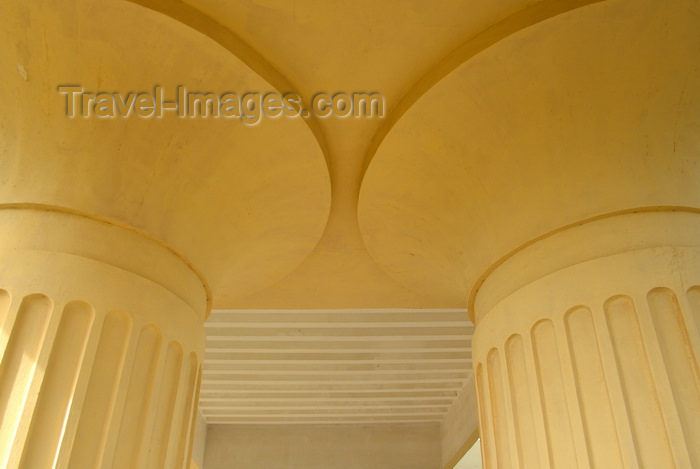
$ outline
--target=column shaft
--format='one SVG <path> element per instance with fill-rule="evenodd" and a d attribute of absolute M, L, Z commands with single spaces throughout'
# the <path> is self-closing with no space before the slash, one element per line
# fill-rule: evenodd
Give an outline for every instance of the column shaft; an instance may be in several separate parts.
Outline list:
<path fill-rule="evenodd" d="M 0 467 L 32 469 L 54 468 L 89 469 L 188 468 L 187 458 L 196 409 L 195 397 L 204 347 L 203 319 L 206 307 L 206 293 L 197 275 L 176 255 L 162 245 L 134 231 L 99 220 L 58 211 L 0 210 L 0 317 Z"/>
<path fill-rule="evenodd" d="M 632 215 L 601 221 L 536 243 L 496 268 L 476 295 L 477 325 L 473 346 L 485 468 L 700 468 L 700 374 L 698 366 L 700 335 L 700 217 L 696 214 L 634 214 Z M 611 231 L 623 235 L 606 245 L 591 248 L 589 244 L 612 237 Z M 567 248 L 579 254 L 561 254 L 555 250 Z M 561 256 L 571 257 L 562 264 Z"/>

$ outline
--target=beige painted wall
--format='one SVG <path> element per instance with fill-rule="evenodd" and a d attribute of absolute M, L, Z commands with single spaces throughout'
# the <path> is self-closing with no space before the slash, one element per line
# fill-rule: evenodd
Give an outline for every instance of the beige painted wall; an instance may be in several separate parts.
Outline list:
<path fill-rule="evenodd" d="M 474 393 L 474 379 L 472 374 L 458 395 L 453 405 L 441 424 L 441 440 L 442 462 L 443 467 L 451 469 L 455 462 L 460 460 L 465 453 L 475 442 L 478 432 L 478 418 L 476 397 Z"/>
<path fill-rule="evenodd" d="M 196 464 L 198 468 L 202 468 L 203 466 L 207 441 L 208 426 L 200 411 L 197 414 L 197 418 L 192 446 L 192 461 Z"/>
<path fill-rule="evenodd" d="M 209 429 L 205 459 L 203 469 L 407 469 L 441 469 L 440 425 L 432 424 L 411 424 L 391 426 L 335 426 L 331 427 L 277 426 L 214 426 Z"/>

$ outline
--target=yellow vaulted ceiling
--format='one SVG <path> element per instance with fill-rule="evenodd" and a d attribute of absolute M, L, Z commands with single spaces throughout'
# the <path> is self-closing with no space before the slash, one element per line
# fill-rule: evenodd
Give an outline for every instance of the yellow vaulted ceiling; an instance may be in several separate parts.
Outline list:
<path fill-rule="evenodd" d="M 429 293 L 456 303 L 464 302 L 479 276 L 502 255 L 545 233 L 593 216 L 640 207 L 696 205 L 700 199 L 700 145 L 695 134 L 700 127 L 700 32 L 690 2 L 637 2 L 610 1 L 595 4 L 544 22 L 508 37 L 463 64 L 424 94 L 397 123 L 380 146 L 363 181 L 359 210 L 360 226 L 367 246 L 374 259 L 393 277 L 414 290 Z"/>
<path fill-rule="evenodd" d="M 273 87 L 223 47 L 190 28 L 163 15 L 128 2 L 79 1 L 75 2 L 4 2 L 1 18 L 11 19 L 0 47 L 0 61 L 12 65 L 0 90 L 3 105 L 0 109 L 2 165 L 0 191 L 2 203 L 37 203 L 57 205 L 115 219 L 144 230 L 180 250 L 203 273 L 219 298 L 252 292 L 278 279 L 302 261 L 316 244 L 325 224 L 329 209 L 330 189 L 323 155 L 311 131 L 301 120 L 279 119 L 254 127 L 243 126 L 239 120 L 179 119 L 173 116 L 156 119 L 101 119 L 65 118 L 65 98 L 57 93 L 57 85 L 81 85 L 85 90 L 114 92 L 149 91 L 161 84 L 168 99 L 173 99 L 180 83 L 192 90 L 223 92 L 230 90 L 269 90 Z M 18 66 L 26 71 L 26 81 L 18 71 Z"/>
<path fill-rule="evenodd" d="M 0 66 L 0 203 L 56 205 L 116 220 L 143 230 L 171 245 L 194 264 L 211 286 L 214 306 L 204 392 L 214 403 L 231 398 L 226 382 L 235 381 L 242 392 L 237 398 L 258 409 L 250 400 L 268 385 L 271 398 L 280 399 L 286 389 L 312 399 L 321 395 L 394 390 L 398 395 L 412 383 L 432 390 L 413 397 L 429 401 L 431 419 L 444 415 L 443 397 L 452 398 L 468 377 L 470 328 L 465 311 L 473 284 L 497 259 L 536 236 L 588 217 L 649 205 L 697 205 L 699 198 L 700 31 L 694 18 L 700 13 L 697 1 L 612 0 L 342 1 L 102 0 L 14 1 L 0 3 Z M 307 99 L 317 92 L 381 92 L 387 102 L 385 119 L 266 119 L 251 128 L 237 121 L 204 119 L 67 119 L 56 86 L 71 84 L 95 91 L 148 91 L 159 84 L 172 96 L 180 83 L 198 91 L 296 91 Z M 311 421 L 343 414 L 331 408 L 306 416 Z M 341 373 L 354 383 L 318 383 Z M 249 378 L 257 370 L 267 371 L 269 383 Z M 288 394 L 289 415 L 299 406 Z M 403 345 L 387 353 L 391 340 Z"/>

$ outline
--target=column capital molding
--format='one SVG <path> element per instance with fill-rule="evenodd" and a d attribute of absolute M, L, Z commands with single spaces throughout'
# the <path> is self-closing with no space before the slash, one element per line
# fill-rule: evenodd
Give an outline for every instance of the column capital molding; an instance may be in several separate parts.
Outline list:
<path fill-rule="evenodd" d="M 485 271 L 475 284 L 470 294 L 468 308 L 471 320 L 478 324 L 494 306 L 517 290 L 557 271 L 592 260 L 640 250 L 664 247 L 700 247 L 700 208 L 677 206 L 643 207 L 609 213 L 587 219 L 559 228 L 527 242 L 505 255 Z"/>
<path fill-rule="evenodd" d="M 0 257 L 13 257 L 25 253 L 40 253 L 68 258 L 80 259 L 107 266 L 132 274 L 165 288 L 189 306 L 203 319 L 210 315 L 212 299 L 211 291 L 204 277 L 188 259 L 168 244 L 135 227 L 93 214 L 51 205 L 18 203 L 14 204 L 0 204 Z"/>

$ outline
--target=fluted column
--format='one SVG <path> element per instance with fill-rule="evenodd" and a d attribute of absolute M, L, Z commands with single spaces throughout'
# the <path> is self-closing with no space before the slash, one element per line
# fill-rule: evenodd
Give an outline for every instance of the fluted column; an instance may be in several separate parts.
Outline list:
<path fill-rule="evenodd" d="M 486 468 L 601 468 L 700 468 L 700 375 L 697 362 L 700 349 L 700 214 L 691 210 L 665 211 L 657 209 L 600 218 L 548 235 L 503 260 L 487 276 L 474 295 L 473 308 L 477 325 L 473 345 L 483 455 Z"/>
<path fill-rule="evenodd" d="M 207 309 L 207 289 L 191 266 L 173 250 L 136 230 L 97 218 L 50 207 L 24 206 L 3 206 L 0 215 L 0 467 L 32 469 L 57 468 L 84 469 L 187 468 L 204 344 L 203 320 Z"/>

